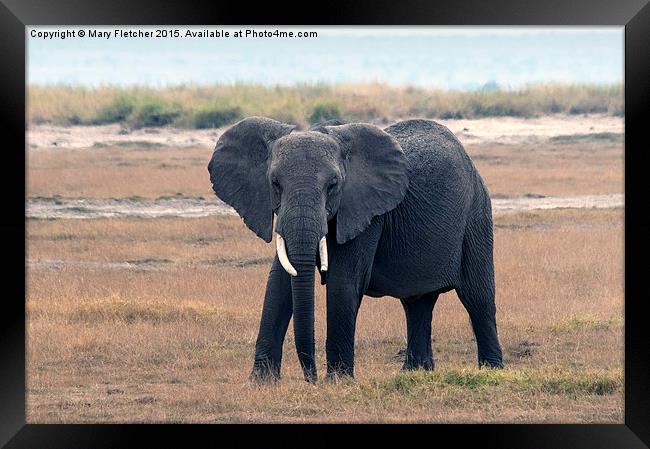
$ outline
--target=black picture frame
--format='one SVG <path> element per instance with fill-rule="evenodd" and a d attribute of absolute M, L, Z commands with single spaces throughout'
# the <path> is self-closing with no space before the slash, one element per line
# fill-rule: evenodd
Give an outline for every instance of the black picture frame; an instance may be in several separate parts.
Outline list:
<path fill-rule="evenodd" d="M 642 448 L 650 446 L 650 353 L 643 332 L 648 320 L 644 310 L 649 296 L 644 284 L 648 265 L 644 256 L 649 250 L 650 220 L 645 218 L 646 194 L 643 171 L 650 161 L 650 150 L 642 144 L 650 98 L 650 5 L 647 0 L 575 0 L 570 3 L 553 0 L 542 2 L 529 0 L 469 1 L 369 1 L 321 5 L 234 2 L 222 3 L 202 1 L 192 3 L 169 0 L 120 0 L 116 1 L 86 0 L 0 0 L 0 100 L 0 108 L 5 162 L 0 178 L 7 193 L 2 199 L 5 207 L 0 217 L 0 226 L 6 263 L 2 272 L 4 283 L 0 331 L 1 370 L 0 381 L 0 444 L 11 448 L 26 447 L 47 448 L 148 446 L 156 440 L 156 446 L 169 446 L 192 437 L 210 438 L 216 445 L 225 445 L 229 437 L 240 443 L 261 439 L 269 444 L 337 444 L 341 437 L 332 431 L 366 430 L 375 438 L 393 434 L 408 444 L 414 431 L 433 442 L 453 441 L 455 447 L 471 440 L 482 445 L 500 447 Z M 409 426 L 407 435 L 401 426 L 317 426 L 260 426 L 253 432 L 243 426 L 111 425 L 38 425 L 25 423 L 25 303 L 18 297 L 26 292 L 25 266 L 21 260 L 25 255 L 25 152 L 22 156 L 16 149 L 25 145 L 25 79 L 26 25 L 66 25 L 243 24 L 303 24 L 315 21 L 320 24 L 355 25 L 625 25 L 625 425 L 461 425 Z M 285 431 L 292 436 L 270 435 Z"/>

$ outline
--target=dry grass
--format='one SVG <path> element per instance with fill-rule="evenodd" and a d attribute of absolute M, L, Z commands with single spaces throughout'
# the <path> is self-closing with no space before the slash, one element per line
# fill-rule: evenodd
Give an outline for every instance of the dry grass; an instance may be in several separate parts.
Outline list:
<path fill-rule="evenodd" d="M 621 210 L 558 210 L 507 214 L 495 216 L 495 253 L 499 331 L 507 368 L 503 371 L 477 370 L 475 344 L 467 315 L 453 292 L 442 296 L 434 314 L 434 352 L 438 370 L 432 373 L 402 373 L 399 352 L 405 345 L 405 323 L 399 300 L 365 298 L 358 321 L 356 381 L 311 385 L 303 382 L 290 329 L 285 344 L 282 382 L 269 387 L 248 383 L 266 278 L 274 250 L 247 230 L 237 217 L 67 220 L 28 220 L 27 258 L 33 261 L 69 261 L 60 268 L 38 265 L 27 269 L 27 418 L 29 422 L 423 422 L 623 422 L 623 215 Z M 165 198 L 171 196 L 212 197 L 206 167 L 211 151 L 197 148 L 142 148 L 135 146 L 28 152 L 27 187 L 30 196 Z M 622 147 L 615 139 L 567 139 L 539 144 L 505 145 L 485 144 L 466 147 L 494 196 L 593 194 L 623 192 Z M 323 375 L 325 326 L 324 287 L 316 285 L 317 358 Z M 92 95 L 72 89 L 89 112 L 111 95 Z M 55 89 L 42 105 L 76 108 L 81 102 L 60 103 Z M 372 87 L 359 88 L 359 103 L 374 95 Z"/>
<path fill-rule="evenodd" d="M 28 153 L 27 188 L 30 196 L 96 197 L 101 198 L 138 196 L 152 198 L 183 194 L 191 197 L 212 196 L 207 167 L 211 153 L 211 149 L 195 148 L 164 148 L 146 149 L 113 147 L 76 150 L 36 151 Z M 493 195 L 522 195 L 529 193 L 548 195 L 564 195 L 623 192 L 623 149 L 621 143 L 605 141 L 588 141 L 584 142 L 508 145 L 485 144 L 466 147 Z"/>
<path fill-rule="evenodd" d="M 114 262 L 123 261 L 172 261 L 177 264 L 197 263 L 202 262 L 219 266 L 226 265 L 230 261 L 250 261 L 272 257 L 264 242 L 243 232 L 240 221 L 231 217 L 210 217 L 186 221 L 174 218 L 140 219 L 123 220 L 119 219 L 30 221 L 28 229 L 28 250 L 30 259 L 49 259 Z"/>
<path fill-rule="evenodd" d="M 517 196 L 533 193 L 551 196 L 615 193 L 622 193 L 624 188 L 623 169 L 623 144 L 614 142 L 585 141 L 577 143 L 558 143 L 507 145 L 486 144 L 466 147 L 467 152 L 471 157 L 493 196 Z"/>
<path fill-rule="evenodd" d="M 477 370 L 475 345 L 466 313 L 453 293 L 444 294 L 434 312 L 434 352 L 438 370 L 432 373 L 400 374 L 401 360 L 397 352 L 405 346 L 405 323 L 399 300 L 365 298 L 358 318 L 356 381 L 311 385 L 302 381 L 290 330 L 285 344 L 282 382 L 274 386 L 257 386 L 248 382 L 266 277 L 273 249 L 249 232 L 238 218 L 57 220 L 28 222 L 28 256 L 29 260 L 114 261 L 165 259 L 164 270 L 104 269 L 100 265 L 28 269 L 27 326 L 27 422 L 294 422 L 317 421 L 346 422 L 623 422 L 623 238 L 621 210 L 565 210 L 496 216 L 495 251 L 499 332 L 507 368 L 503 371 Z M 317 355 L 321 374 L 324 370 L 325 311 L 323 286 L 316 286 Z"/>
<path fill-rule="evenodd" d="M 467 118 L 493 116 L 512 116 L 527 117 L 558 113 L 580 114 L 589 113 L 605 113 L 619 115 L 624 113 L 622 85 L 601 86 L 544 84 L 511 91 L 467 92 L 436 90 L 413 87 L 399 87 L 376 84 L 307 85 L 266 87 L 257 85 L 176 86 L 158 89 L 141 87 L 124 88 L 112 87 L 87 88 L 75 86 L 30 86 L 28 90 L 28 122 L 33 123 L 51 123 L 63 125 L 127 122 L 134 126 L 153 126 L 171 123 L 183 127 L 205 127 L 222 126 L 248 115 L 260 115 L 302 125 L 332 118 L 356 121 L 388 120 L 396 118 L 418 116 L 430 118 Z"/>

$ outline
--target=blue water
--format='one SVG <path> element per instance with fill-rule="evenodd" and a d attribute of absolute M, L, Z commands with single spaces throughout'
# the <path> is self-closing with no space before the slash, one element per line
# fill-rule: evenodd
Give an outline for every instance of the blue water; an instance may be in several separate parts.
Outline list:
<path fill-rule="evenodd" d="M 365 28 L 299 27 L 291 30 L 318 31 L 318 38 L 109 38 L 74 38 L 46 40 L 28 36 L 28 82 L 34 84 L 66 83 L 93 86 L 104 84 L 161 86 L 185 83 L 211 84 L 216 83 L 258 83 L 267 85 L 322 82 L 385 82 L 396 85 L 411 85 L 452 89 L 473 89 L 497 85 L 502 88 L 516 88 L 527 84 L 545 82 L 582 83 L 613 83 L 623 81 L 623 28 L 453 28 Z M 194 29 L 228 29 L 231 33 L 244 27 L 211 27 L 194 27 Z M 38 31 L 58 29 L 51 27 L 34 27 Z M 72 30 L 84 29 L 87 33 L 88 27 L 73 27 Z M 117 27 L 94 28 L 111 31 Z M 183 33 L 188 27 L 176 27 Z"/>

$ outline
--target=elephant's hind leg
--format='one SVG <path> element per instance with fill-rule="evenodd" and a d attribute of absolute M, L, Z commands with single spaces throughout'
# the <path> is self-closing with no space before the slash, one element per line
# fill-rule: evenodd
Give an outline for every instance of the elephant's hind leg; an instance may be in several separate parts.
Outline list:
<path fill-rule="evenodd" d="M 456 288 L 459 298 L 469 314 L 478 349 L 478 365 L 499 368 L 503 368 L 502 354 L 497 334 L 496 317 L 494 270 L 493 259 L 493 245 L 491 220 L 480 226 L 469 226 L 464 237 L 463 248 L 460 285 Z"/>
<path fill-rule="evenodd" d="M 406 315 L 407 327 L 407 347 L 403 370 L 412 370 L 419 369 L 432 370 L 434 366 L 431 337 L 432 313 L 435 304 L 438 298 L 438 293 L 429 293 L 415 297 L 400 299 Z"/>

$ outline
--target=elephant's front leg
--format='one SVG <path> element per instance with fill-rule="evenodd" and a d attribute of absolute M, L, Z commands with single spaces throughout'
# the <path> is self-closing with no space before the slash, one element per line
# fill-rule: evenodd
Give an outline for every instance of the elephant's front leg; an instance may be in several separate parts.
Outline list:
<path fill-rule="evenodd" d="M 280 374 L 283 342 L 292 313 L 292 301 L 290 276 L 282 267 L 276 255 L 269 274 L 261 320 L 257 339 L 254 364 L 251 376 L 252 380 L 261 381 L 280 379 Z"/>
<path fill-rule="evenodd" d="M 329 275 L 327 291 L 327 336 L 326 345 L 327 367 L 327 378 L 331 380 L 338 376 L 354 376 L 354 344 L 357 313 L 363 296 L 356 287 L 348 282 L 338 280 Z"/>
<path fill-rule="evenodd" d="M 367 289 L 370 280 L 373 262 L 381 234 L 382 222 L 380 218 L 376 217 L 365 231 L 356 238 L 341 245 L 337 244 L 334 239 L 328 240 L 329 266 L 327 277 L 327 337 L 326 344 L 327 366 L 327 379 L 332 379 L 338 376 L 354 376 L 354 348 L 356 319 L 363 295 Z M 330 235 L 334 235 L 334 229 L 330 226 Z"/>

